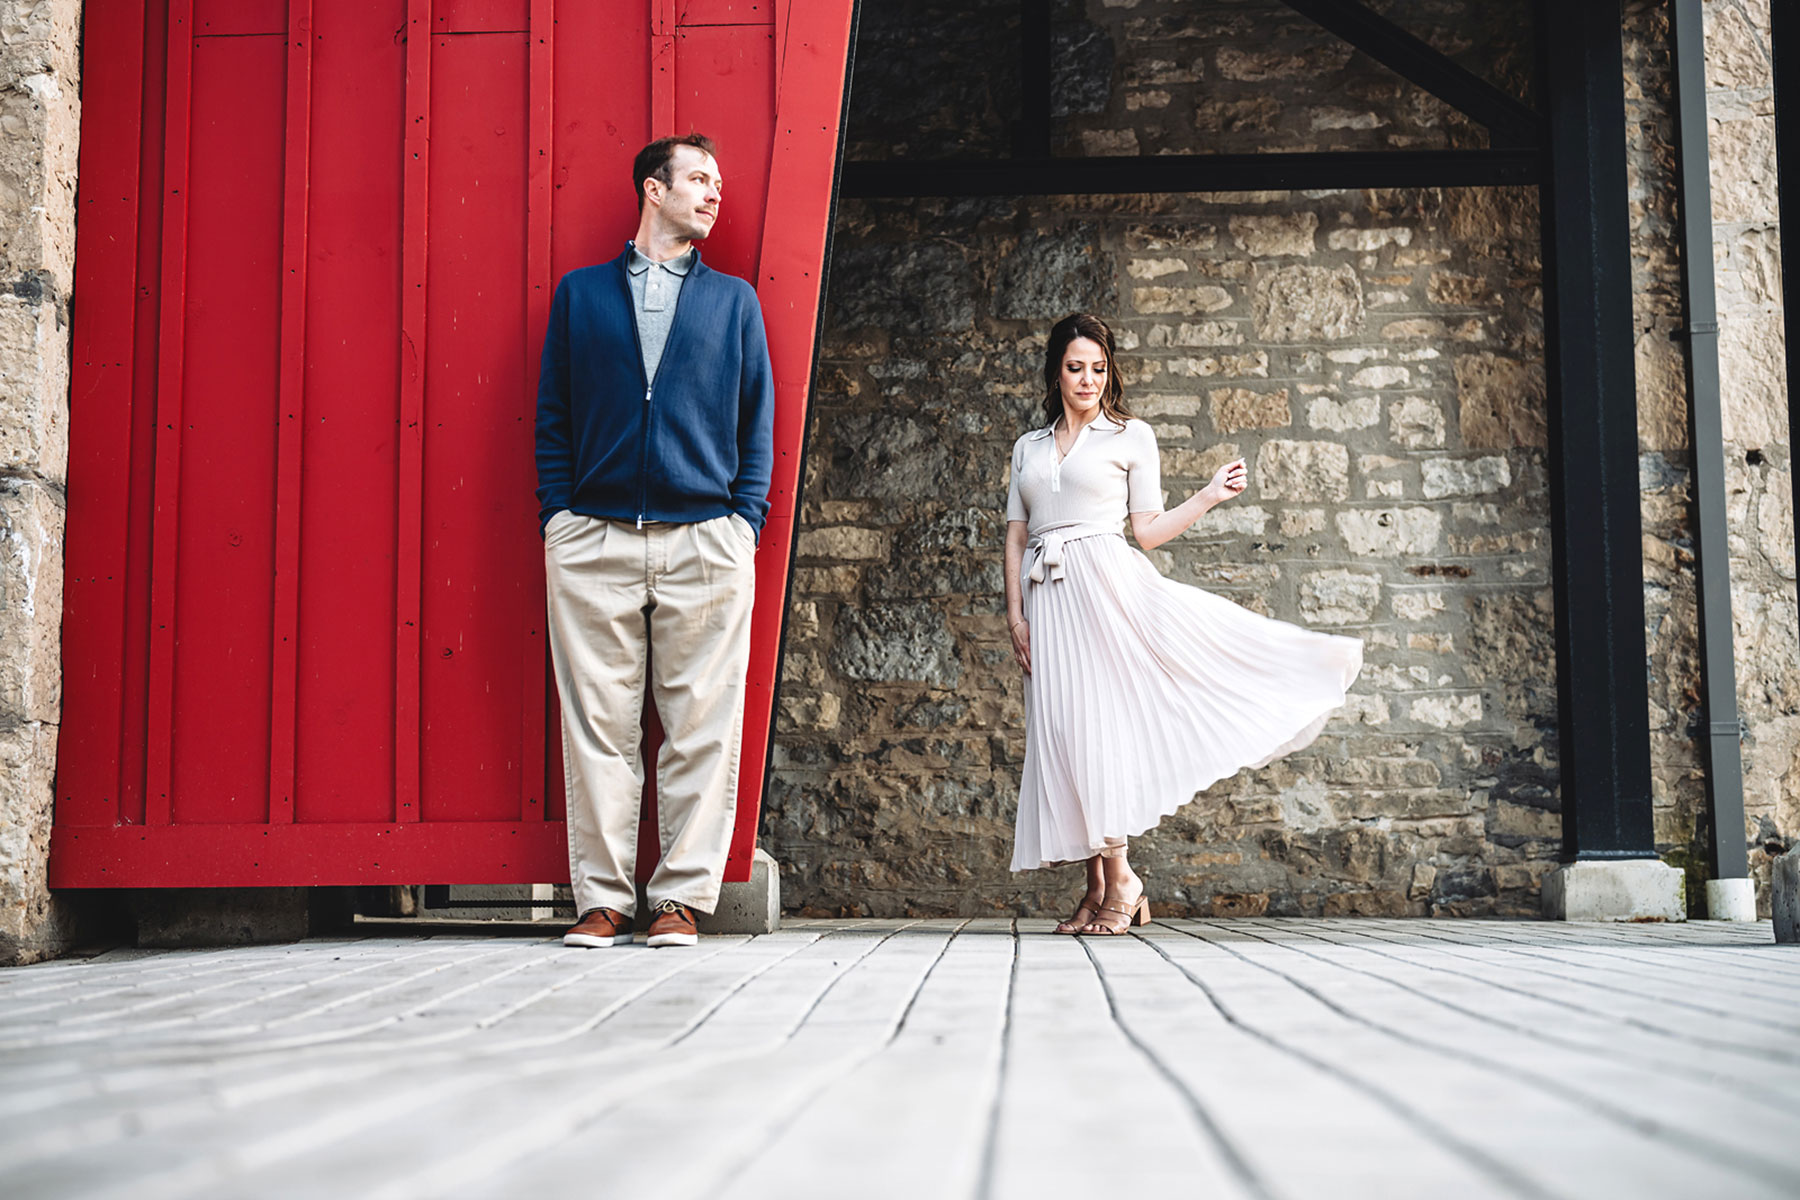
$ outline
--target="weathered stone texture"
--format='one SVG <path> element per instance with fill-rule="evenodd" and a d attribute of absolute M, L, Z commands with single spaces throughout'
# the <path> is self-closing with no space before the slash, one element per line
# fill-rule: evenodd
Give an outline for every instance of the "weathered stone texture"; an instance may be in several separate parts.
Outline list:
<path fill-rule="evenodd" d="M 1722 413 L 1725 437 L 1727 513 L 1739 704 L 1744 726 L 1745 837 L 1762 914 L 1768 915 L 1770 863 L 1800 839 L 1800 614 L 1796 613 L 1793 555 L 1793 496 L 1774 164 L 1774 126 L 1768 32 L 1770 0 L 1708 0 L 1704 8 Z M 1695 737 L 1703 716 L 1691 690 L 1698 678 L 1688 491 L 1686 437 L 1659 457 L 1667 465 L 1646 472 L 1646 545 L 1661 543 L 1656 555 L 1646 553 L 1647 613 L 1652 632 L 1652 725 L 1656 734 L 1659 837 L 1690 845 L 1691 864 L 1703 859 L 1707 838 L 1701 755 Z M 1680 321 L 1677 307 L 1639 315 L 1638 328 L 1675 329 Z M 1677 278 L 1672 260 L 1655 272 L 1667 278 L 1662 291 L 1672 291 Z M 1682 343 L 1671 340 L 1677 364 Z"/>
<path fill-rule="evenodd" d="M 1128 401 L 1158 431 L 1168 502 L 1181 500 L 1231 457 L 1251 463 L 1250 490 L 1150 555 L 1164 573 L 1275 617 L 1363 637 L 1368 666 L 1348 704 L 1307 752 L 1214 785 L 1140 841 L 1134 854 L 1166 911 L 1202 913 L 1530 913 L 1560 840 L 1557 806 L 1536 209 L 1531 191 L 1511 189 L 1482 195 L 1429 191 L 844 202 L 839 214 L 764 840 L 784 868 L 784 895 L 809 912 L 1048 912 L 1065 906 L 1072 872 L 1007 873 L 1023 739 L 1023 682 L 1011 661 L 1000 570 L 1008 450 L 1018 434 L 1042 422 L 1041 348 L 1050 321 L 1075 307 L 1099 311 L 1117 331 Z M 1354 65 L 1274 2 L 1209 7 L 1145 0 L 1132 6 L 1057 4 L 1059 30 L 1086 21 L 1111 48 L 1113 80 L 1106 102 L 1057 124 L 1061 152 L 1144 152 L 1197 148 L 1476 144 L 1481 135 L 1366 64 Z M 925 103 L 911 97 L 889 117 L 866 90 L 849 142 L 867 157 L 910 155 L 918 134 L 896 127 L 885 150 L 880 129 Z M 1450 40 L 1445 47 L 1479 66 L 1484 50 Z M 1482 439 L 1462 430 L 1466 392 Z M 1433 10 L 1434 38 L 1455 25 Z"/>
<path fill-rule="evenodd" d="M 57 730 L 60 717 L 60 650 L 69 360 L 69 304 L 73 286 L 74 202 L 78 129 L 80 0 L 0 0 L 0 965 L 54 955 L 65 945 L 74 919 L 48 892 L 46 875 Z"/>

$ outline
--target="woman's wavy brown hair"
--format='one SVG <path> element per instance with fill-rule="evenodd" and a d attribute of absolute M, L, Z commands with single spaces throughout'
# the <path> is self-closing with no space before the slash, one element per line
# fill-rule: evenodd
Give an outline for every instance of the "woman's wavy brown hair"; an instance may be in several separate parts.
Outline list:
<path fill-rule="evenodd" d="M 1075 313 L 1057 322 L 1050 332 L 1046 348 L 1044 375 L 1046 389 L 1044 408 L 1046 423 L 1053 424 L 1064 413 L 1060 385 L 1061 366 L 1067 347 L 1078 338 L 1091 339 L 1102 347 L 1106 362 L 1106 381 L 1100 397 L 1102 414 L 1121 424 L 1131 417 L 1124 400 L 1122 382 L 1117 367 L 1113 334 L 1104 321 L 1089 313 Z"/>

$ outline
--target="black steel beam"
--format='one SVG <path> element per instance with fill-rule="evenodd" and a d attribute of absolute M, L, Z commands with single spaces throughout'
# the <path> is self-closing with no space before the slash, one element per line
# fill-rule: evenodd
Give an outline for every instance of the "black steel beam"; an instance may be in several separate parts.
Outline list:
<path fill-rule="evenodd" d="M 1693 492 L 1697 532 L 1698 613 L 1707 770 L 1706 786 L 1710 816 L 1709 865 L 1714 879 L 1745 879 L 1748 871 L 1739 723 L 1736 691 L 1721 409 L 1705 81 L 1704 42 L 1701 0 L 1671 0 L 1677 119 L 1678 191 L 1687 351 L 1686 357 Z"/>
<path fill-rule="evenodd" d="M 1529 106 L 1466 69 L 1399 26 L 1355 0 L 1283 0 L 1290 7 L 1441 100 L 1488 128 L 1493 147 L 1529 147 L 1538 143 L 1539 117 Z"/>
<path fill-rule="evenodd" d="M 1052 121 L 1052 42 L 1049 0 L 1020 0 L 1020 57 L 1021 115 L 1015 129 L 1013 157 L 1021 159 L 1049 158 L 1051 151 Z"/>
<path fill-rule="evenodd" d="M 846 197 L 915 197 L 1006 196 L 1352 188 L 1389 188 L 1529 185 L 1538 182 L 1542 159 L 1538 151 L 1518 149 L 1241 154 L 1066 158 L 1019 161 L 1002 159 L 848 162 L 842 169 L 841 194 Z"/>
<path fill-rule="evenodd" d="M 1800 445 L 1800 377 L 1800 252 L 1791 248 L 1800 247 L 1800 13 L 1792 3 L 1772 3 L 1770 47 L 1773 69 L 1777 159 L 1778 214 L 1783 247 L 1782 270 L 1790 453 Z M 1795 513 L 1800 515 L 1800 468 L 1792 471 Z M 1786 298 L 1796 298 L 1795 303 L 1785 303 Z M 1795 549 L 1800 553 L 1800 535 Z"/>
<path fill-rule="evenodd" d="M 1548 437 L 1559 711 L 1558 719 L 1565 858 L 1575 859 L 1654 857 L 1637 454 L 1638 447 L 1626 165 L 1620 0 L 1539 0 L 1539 36 L 1548 108 L 1542 214 L 1549 428 Z"/>

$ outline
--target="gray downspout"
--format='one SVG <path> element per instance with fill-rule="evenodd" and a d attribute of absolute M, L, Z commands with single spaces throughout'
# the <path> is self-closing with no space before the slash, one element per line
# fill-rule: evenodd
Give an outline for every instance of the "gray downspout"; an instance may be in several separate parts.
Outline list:
<path fill-rule="evenodd" d="M 1688 343 L 1686 359 L 1693 494 L 1697 523 L 1696 558 L 1702 690 L 1707 767 L 1705 777 L 1710 822 L 1706 906 L 1709 919 L 1756 920 L 1755 889 L 1748 878 L 1739 719 L 1737 711 L 1725 491 L 1707 127 L 1702 0 L 1670 0 L 1677 117 L 1676 146 L 1684 313 Z"/>

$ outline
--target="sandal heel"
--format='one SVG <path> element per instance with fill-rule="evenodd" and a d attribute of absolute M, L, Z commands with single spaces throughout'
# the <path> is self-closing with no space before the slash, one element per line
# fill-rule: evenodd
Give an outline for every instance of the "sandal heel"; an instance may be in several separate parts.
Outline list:
<path fill-rule="evenodd" d="M 1133 913 L 1132 926 L 1146 926 L 1151 923 L 1151 913 L 1147 897 L 1140 899 Z"/>

